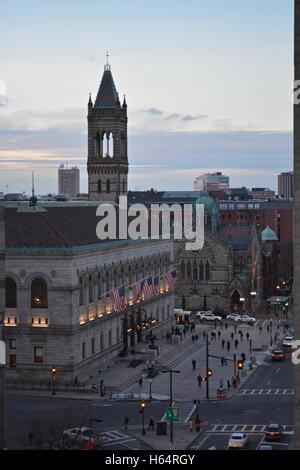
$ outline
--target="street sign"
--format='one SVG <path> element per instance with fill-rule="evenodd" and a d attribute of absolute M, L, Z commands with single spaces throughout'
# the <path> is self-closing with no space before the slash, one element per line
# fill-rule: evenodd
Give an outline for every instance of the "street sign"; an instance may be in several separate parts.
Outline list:
<path fill-rule="evenodd" d="M 177 407 L 168 407 L 167 409 L 166 416 L 166 420 L 169 421 L 173 421 L 173 422 L 181 420 L 180 419 L 180 409 Z"/>

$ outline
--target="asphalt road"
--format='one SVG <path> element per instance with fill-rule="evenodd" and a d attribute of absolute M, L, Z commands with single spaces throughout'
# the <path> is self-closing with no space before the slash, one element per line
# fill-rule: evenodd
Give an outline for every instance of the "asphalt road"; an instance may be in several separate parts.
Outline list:
<path fill-rule="evenodd" d="M 139 441 L 133 442 L 123 429 L 124 416 L 129 416 L 129 427 L 141 425 L 141 416 L 138 403 L 119 402 L 113 403 L 104 403 L 97 400 L 73 400 L 57 398 L 45 398 L 17 395 L 9 395 L 7 400 L 8 448 L 23 448 L 27 446 L 27 436 L 29 432 L 38 433 L 46 432 L 48 424 L 54 422 L 69 427 L 80 425 L 89 425 L 89 419 L 102 419 L 103 423 L 93 423 L 92 425 L 97 432 L 112 431 L 118 430 L 124 432 L 125 436 L 114 437 L 107 445 L 112 448 L 141 448 Z M 267 366 L 260 366 L 252 377 L 248 379 L 243 388 L 239 390 L 238 394 L 229 400 L 199 403 L 199 413 L 201 420 L 211 425 L 222 424 L 236 425 L 241 424 L 246 425 L 250 424 L 261 425 L 271 422 L 278 422 L 284 425 L 293 425 L 293 395 L 278 394 L 276 390 L 293 389 L 293 366 L 289 358 L 286 362 L 274 363 L 270 362 Z M 154 402 L 147 405 L 145 416 L 146 424 L 152 415 L 156 421 L 162 418 L 167 404 Z M 228 439 L 228 433 L 219 434 L 213 433 L 206 439 L 205 447 L 215 441 L 223 448 Z M 252 395 L 243 395 L 243 389 L 251 390 L 256 389 L 273 390 L 272 394 Z M 253 442 L 254 447 L 257 440 L 261 439 L 259 432 Z"/>

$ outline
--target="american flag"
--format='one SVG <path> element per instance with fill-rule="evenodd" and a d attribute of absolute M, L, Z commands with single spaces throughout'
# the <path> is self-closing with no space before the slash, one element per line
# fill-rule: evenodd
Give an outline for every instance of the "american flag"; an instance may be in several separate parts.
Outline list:
<path fill-rule="evenodd" d="M 114 309 L 114 310 L 118 312 L 122 311 L 125 307 L 125 286 L 118 288 L 113 291 Z"/>
<path fill-rule="evenodd" d="M 171 291 L 175 289 L 176 285 L 176 270 L 174 270 L 166 274 L 166 278 L 169 288 Z"/>
<path fill-rule="evenodd" d="M 154 286 L 153 284 L 153 280 L 152 276 L 145 279 L 143 286 L 144 299 L 148 299 L 152 297 L 153 295 Z"/>
<path fill-rule="evenodd" d="M 154 288 L 153 287 L 154 294 L 158 294 L 159 292 L 159 276 L 157 276 L 159 275 L 155 276 L 153 280 Z"/>
<path fill-rule="evenodd" d="M 138 302 L 136 301 L 141 300 L 141 295 L 143 288 L 143 287 L 145 280 L 143 280 L 135 283 L 135 302 Z"/>

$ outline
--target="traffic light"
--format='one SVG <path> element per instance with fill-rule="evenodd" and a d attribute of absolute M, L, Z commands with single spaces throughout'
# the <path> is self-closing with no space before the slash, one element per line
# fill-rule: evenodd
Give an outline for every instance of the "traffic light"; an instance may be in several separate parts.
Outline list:
<path fill-rule="evenodd" d="M 55 381 L 56 377 L 56 367 L 53 366 L 51 370 L 52 374 L 52 378 L 53 382 Z"/>
<path fill-rule="evenodd" d="M 211 369 L 208 369 L 208 377 L 210 377 L 214 374 L 213 373 Z"/>
<path fill-rule="evenodd" d="M 146 405 L 144 400 L 143 399 L 140 403 L 140 413 L 144 413 L 144 410 Z"/>
<path fill-rule="evenodd" d="M 243 370 L 244 364 L 242 359 L 239 359 L 238 362 L 238 368 L 239 370 Z"/>

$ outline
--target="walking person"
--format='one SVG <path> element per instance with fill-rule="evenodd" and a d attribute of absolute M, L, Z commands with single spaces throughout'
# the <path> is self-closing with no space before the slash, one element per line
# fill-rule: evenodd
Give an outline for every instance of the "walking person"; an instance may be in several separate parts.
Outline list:
<path fill-rule="evenodd" d="M 235 335 L 237 332 L 237 326 L 235 324 L 234 329 Z"/>
<path fill-rule="evenodd" d="M 198 386 L 201 388 L 202 382 L 202 376 L 199 374 L 197 377 Z"/>
<path fill-rule="evenodd" d="M 240 335 L 240 340 L 243 341 L 243 333 L 241 330 Z"/>
<path fill-rule="evenodd" d="M 221 366 L 223 367 L 225 363 L 225 359 L 223 355 L 221 358 Z"/>
<path fill-rule="evenodd" d="M 124 428 L 127 432 L 128 429 L 129 419 L 126 415 L 124 418 Z"/>
<path fill-rule="evenodd" d="M 151 415 L 149 422 L 149 426 L 148 429 L 154 431 L 155 429 L 155 424 L 154 419 Z"/>
<path fill-rule="evenodd" d="M 192 419 L 191 418 L 188 422 L 188 428 L 190 432 L 193 432 L 194 424 Z"/>
<path fill-rule="evenodd" d="M 259 332 L 261 335 L 262 331 L 262 326 L 260 324 L 259 328 Z"/>
<path fill-rule="evenodd" d="M 206 339 L 206 332 L 203 332 L 203 338 Z"/>
<path fill-rule="evenodd" d="M 227 350 L 229 353 L 231 345 L 230 341 L 227 341 Z"/>
<path fill-rule="evenodd" d="M 225 341 L 223 338 L 222 340 L 222 348 L 223 350 L 225 345 Z"/>
<path fill-rule="evenodd" d="M 234 333 L 232 331 L 231 336 L 231 340 L 235 339 L 234 338 Z"/>
<path fill-rule="evenodd" d="M 192 361 L 192 366 L 194 372 L 196 368 L 196 361 L 194 358 Z"/>
<path fill-rule="evenodd" d="M 194 344 L 195 339 L 194 335 L 192 335 L 192 341 Z"/>
<path fill-rule="evenodd" d="M 250 336 L 248 332 L 247 331 L 246 338 L 248 342 L 250 337 Z"/>
<path fill-rule="evenodd" d="M 236 339 L 234 343 L 235 349 L 239 348 L 238 347 L 239 341 Z"/>
<path fill-rule="evenodd" d="M 246 356 L 244 352 L 241 353 L 241 358 L 244 363 L 246 359 Z"/>
<path fill-rule="evenodd" d="M 218 339 L 220 340 L 221 335 L 221 331 L 218 331 Z"/>
<path fill-rule="evenodd" d="M 230 392 L 231 388 L 230 380 L 228 378 L 227 383 L 227 388 L 228 392 Z"/>
<path fill-rule="evenodd" d="M 195 419 L 195 422 L 194 427 L 195 425 L 195 430 L 196 432 L 200 432 L 200 426 L 201 422 L 198 413 Z"/>

